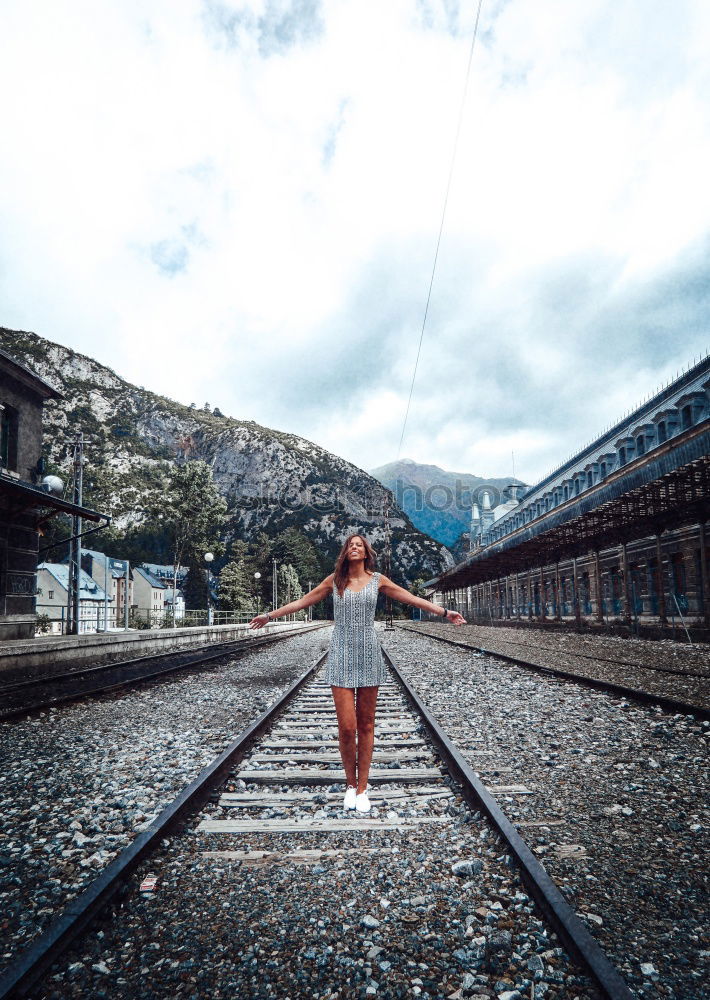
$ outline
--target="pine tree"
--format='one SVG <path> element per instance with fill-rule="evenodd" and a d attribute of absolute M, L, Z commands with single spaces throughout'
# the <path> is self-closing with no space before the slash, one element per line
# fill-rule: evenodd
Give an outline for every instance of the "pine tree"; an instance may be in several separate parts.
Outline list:
<path fill-rule="evenodd" d="M 201 566 L 191 563 L 182 586 L 186 610 L 208 609 L 208 591 L 206 570 Z"/>
<path fill-rule="evenodd" d="M 219 603 L 221 609 L 242 612 L 250 612 L 255 609 L 255 602 L 253 594 L 253 578 L 243 563 L 232 561 L 223 567 L 219 577 Z"/>

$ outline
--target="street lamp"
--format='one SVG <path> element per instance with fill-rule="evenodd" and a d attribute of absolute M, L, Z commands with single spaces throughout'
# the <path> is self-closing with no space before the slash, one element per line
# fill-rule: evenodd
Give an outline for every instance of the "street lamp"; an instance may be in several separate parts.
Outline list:
<path fill-rule="evenodd" d="M 204 560 L 206 564 L 207 584 L 207 600 L 208 622 L 208 626 L 213 625 L 213 617 L 211 604 L 210 581 L 210 565 L 214 559 L 214 555 L 211 551 L 204 554 Z"/>
<path fill-rule="evenodd" d="M 259 614 L 260 601 L 259 586 L 258 582 L 261 578 L 261 573 L 257 570 L 253 575 L 256 582 L 256 591 L 257 613 L 257 617 Z"/>

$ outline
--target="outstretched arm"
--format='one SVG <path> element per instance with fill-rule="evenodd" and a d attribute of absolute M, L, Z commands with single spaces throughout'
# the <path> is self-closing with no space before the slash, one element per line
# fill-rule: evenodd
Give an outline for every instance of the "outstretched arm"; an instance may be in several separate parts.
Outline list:
<path fill-rule="evenodd" d="M 315 604 L 327 597 L 332 589 L 333 573 L 308 593 L 297 600 L 270 612 L 257 615 L 250 623 L 250 628 L 257 629 L 266 625 L 268 621 L 297 612 Z"/>
<path fill-rule="evenodd" d="M 425 599 L 416 596 L 405 589 L 395 584 L 385 576 L 381 575 L 379 590 L 392 599 L 427 611 L 446 619 L 453 624 L 460 625 L 466 624 L 465 619 L 457 612 L 445 609 Z"/>

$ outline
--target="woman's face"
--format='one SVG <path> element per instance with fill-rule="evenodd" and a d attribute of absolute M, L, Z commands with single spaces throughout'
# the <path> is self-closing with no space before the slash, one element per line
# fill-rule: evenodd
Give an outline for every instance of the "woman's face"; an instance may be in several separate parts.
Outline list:
<path fill-rule="evenodd" d="M 350 561 L 355 560 L 364 560 L 366 556 L 366 552 L 364 542 L 360 536 L 354 536 L 348 544 L 347 556 Z"/>

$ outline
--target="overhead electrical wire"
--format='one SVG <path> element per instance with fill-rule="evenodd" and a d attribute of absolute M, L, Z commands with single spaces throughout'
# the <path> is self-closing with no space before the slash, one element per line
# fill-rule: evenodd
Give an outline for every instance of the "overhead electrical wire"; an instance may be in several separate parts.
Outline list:
<path fill-rule="evenodd" d="M 469 54 L 464 86 L 449 171 L 433 263 L 419 341 L 406 410 L 397 455 L 398 460 L 400 456 L 408 419 L 426 325 L 442 237 L 451 185 L 456 159 L 462 123 L 467 97 L 472 60 L 476 41 L 483 0 L 479 0 Z"/>

